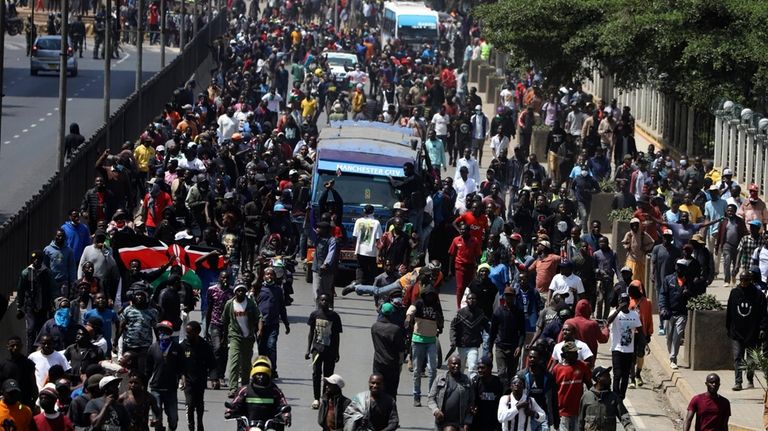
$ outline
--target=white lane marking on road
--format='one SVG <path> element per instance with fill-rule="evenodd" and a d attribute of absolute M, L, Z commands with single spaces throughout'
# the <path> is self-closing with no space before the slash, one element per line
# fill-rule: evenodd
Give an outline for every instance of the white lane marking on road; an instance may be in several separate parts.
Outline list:
<path fill-rule="evenodd" d="M 40 122 L 45 121 L 45 118 L 40 118 L 38 121 Z"/>
<path fill-rule="evenodd" d="M 28 131 L 28 129 L 24 129 L 23 128 L 22 133 L 27 133 Z"/>
<path fill-rule="evenodd" d="M 128 53 L 126 53 L 125 57 L 117 61 L 116 64 L 120 64 L 121 63 L 130 57 L 130 54 Z"/>
<path fill-rule="evenodd" d="M 19 135 L 14 135 L 13 137 L 14 139 L 18 139 L 19 137 Z"/>
<path fill-rule="evenodd" d="M 48 112 L 50 113 L 45 114 L 48 116 L 52 116 L 52 113 Z"/>
<path fill-rule="evenodd" d="M 67 101 L 70 102 L 74 99 L 71 98 L 68 98 Z"/>
<path fill-rule="evenodd" d="M 37 124 L 32 124 L 31 123 L 30 128 L 33 128 L 37 126 Z"/>
<path fill-rule="evenodd" d="M 10 141 L 5 141 L 4 144 L 6 145 L 10 144 Z"/>
<path fill-rule="evenodd" d="M 628 398 L 624 398 L 624 403 L 630 416 L 635 424 L 637 429 L 647 429 L 645 424 L 643 420 L 639 416 L 637 412 Z"/>
<path fill-rule="evenodd" d="M 53 111 L 57 111 L 60 109 L 57 107 L 53 109 L 55 110 Z"/>

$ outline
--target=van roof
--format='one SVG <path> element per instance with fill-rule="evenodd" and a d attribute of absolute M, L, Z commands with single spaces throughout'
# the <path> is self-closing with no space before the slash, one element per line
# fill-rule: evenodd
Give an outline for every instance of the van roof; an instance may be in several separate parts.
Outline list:
<path fill-rule="evenodd" d="M 412 129 L 380 123 L 364 121 L 341 121 L 332 123 L 330 127 L 326 128 L 321 131 L 317 148 L 318 160 L 323 160 L 368 165 L 401 167 L 405 162 L 413 162 L 415 153 L 411 145 L 411 139 L 415 139 Z"/>

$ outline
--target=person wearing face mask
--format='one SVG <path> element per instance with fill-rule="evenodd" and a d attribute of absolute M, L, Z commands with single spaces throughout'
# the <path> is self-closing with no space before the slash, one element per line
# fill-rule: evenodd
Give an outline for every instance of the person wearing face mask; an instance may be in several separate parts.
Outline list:
<path fill-rule="evenodd" d="M 17 381 L 13 379 L 6 379 L 2 386 L 2 399 L 0 399 L 0 421 L 6 429 L 11 429 L 19 431 L 28 431 L 36 429 L 31 409 L 28 406 L 21 404 L 20 400 L 22 393 L 19 385 Z"/>
<path fill-rule="evenodd" d="M 747 224 L 753 220 L 759 221 L 764 225 L 768 223 L 768 210 L 764 201 L 759 196 L 759 186 L 753 183 L 748 186 L 749 195 L 748 200 L 744 201 L 737 212 L 738 216 L 743 218 Z"/>
<path fill-rule="evenodd" d="M 59 297 L 54 301 L 55 309 L 53 317 L 44 323 L 40 331 L 37 338 L 36 344 L 39 344 L 43 336 L 50 336 L 53 341 L 53 346 L 55 350 L 60 351 L 64 350 L 69 345 L 74 343 L 76 338 L 76 326 L 72 319 L 69 299 L 63 297 Z"/>
<path fill-rule="evenodd" d="M 173 323 L 163 320 L 156 325 L 157 339 L 148 349 L 146 364 L 146 368 L 151 376 L 149 382 L 150 391 L 157 401 L 160 408 L 164 410 L 167 417 L 168 428 L 173 431 L 177 428 L 178 420 L 178 409 L 177 392 L 179 381 L 182 375 L 183 369 L 181 365 L 186 358 L 183 349 L 172 337 L 173 329 Z"/>

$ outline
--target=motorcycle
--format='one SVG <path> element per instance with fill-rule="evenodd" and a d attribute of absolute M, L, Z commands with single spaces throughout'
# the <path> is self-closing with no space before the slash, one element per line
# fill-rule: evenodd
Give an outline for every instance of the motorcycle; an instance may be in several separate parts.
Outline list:
<path fill-rule="evenodd" d="M 237 431 L 285 431 L 286 423 L 282 416 L 291 411 L 291 406 L 284 406 L 274 418 L 266 420 L 251 420 L 245 416 L 236 417 L 224 420 L 227 422 L 235 422 L 237 427 Z M 231 402 L 225 402 L 225 407 L 231 408 Z"/>

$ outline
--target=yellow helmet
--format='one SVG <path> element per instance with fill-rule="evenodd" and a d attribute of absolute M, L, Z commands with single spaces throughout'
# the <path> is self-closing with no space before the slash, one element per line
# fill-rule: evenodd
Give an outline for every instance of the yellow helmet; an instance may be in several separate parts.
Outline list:
<path fill-rule="evenodd" d="M 253 364 L 250 374 L 251 377 L 259 373 L 266 374 L 271 377 L 271 370 L 272 366 L 271 361 L 267 356 L 261 355 L 256 358 Z"/>
<path fill-rule="evenodd" d="M 321 77 L 323 74 L 323 72 L 321 68 L 316 68 L 314 72 L 315 75 L 319 77 Z"/>

